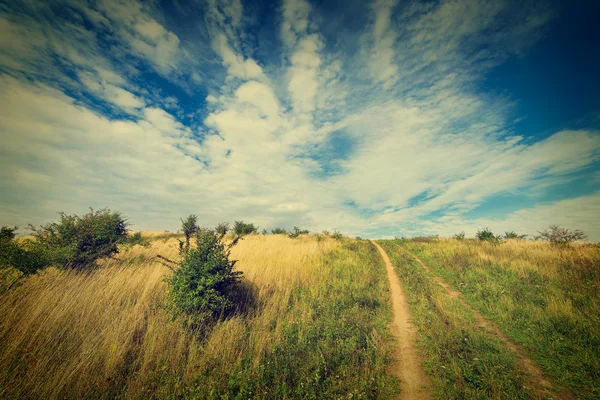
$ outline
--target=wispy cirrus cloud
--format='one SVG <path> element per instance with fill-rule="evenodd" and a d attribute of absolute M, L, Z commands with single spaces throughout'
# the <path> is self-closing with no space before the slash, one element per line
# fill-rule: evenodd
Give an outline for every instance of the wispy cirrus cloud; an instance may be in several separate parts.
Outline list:
<path fill-rule="evenodd" d="M 196 212 L 205 224 L 234 219 L 249 219 L 264 227 L 300 225 L 309 229 L 339 229 L 350 234 L 381 236 L 403 231 L 413 234 L 470 230 L 481 224 L 526 231 L 545 221 L 586 228 L 592 237 L 600 237 L 600 228 L 591 222 L 598 183 L 591 180 L 584 195 L 553 202 L 546 201 L 549 191 L 597 168 L 600 148 L 599 133 L 593 129 L 561 130 L 540 138 L 514 129 L 514 103 L 485 91 L 479 84 L 487 72 L 513 55 L 523 56 L 546 30 L 553 13 L 531 2 L 520 8 L 509 1 L 453 0 L 423 3 L 382 0 L 363 5 L 364 25 L 347 27 L 359 40 L 358 47 L 344 48 L 349 41 L 337 40 L 322 26 L 337 15 L 307 0 L 284 0 L 265 18 L 266 7 L 261 2 L 204 0 L 168 9 L 132 0 L 88 2 L 64 1 L 60 7 L 34 1 L 22 7 L 3 6 L 0 10 L 0 78 L 4 89 L 0 95 L 0 135 L 3 141 L 0 186 L 7 195 L 0 206 L 0 218 L 8 223 L 41 222 L 53 218 L 55 211 L 82 212 L 89 206 L 107 206 L 124 211 L 140 229 L 175 229 L 180 215 Z M 469 215 L 497 196 L 519 196 L 527 192 L 534 202 L 494 220 Z"/>

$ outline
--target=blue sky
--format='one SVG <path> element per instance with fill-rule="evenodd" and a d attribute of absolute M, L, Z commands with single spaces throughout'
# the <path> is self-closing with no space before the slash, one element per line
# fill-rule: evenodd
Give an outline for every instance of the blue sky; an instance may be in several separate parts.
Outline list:
<path fill-rule="evenodd" d="M 124 212 L 136 230 L 177 230 L 179 217 L 196 212 L 203 226 L 242 219 L 266 228 L 299 226 L 313 231 L 336 229 L 353 236 L 380 237 L 466 232 L 468 236 L 486 226 L 499 233 L 509 230 L 533 234 L 553 223 L 587 232 L 591 240 L 600 240 L 600 93 L 597 9 L 593 2 L 452 0 L 442 1 L 361 1 L 251 0 L 144 1 L 126 0 L 0 1 L 0 189 L 0 223 L 24 226 L 56 219 L 57 212 L 80 213 L 105 206 Z"/>

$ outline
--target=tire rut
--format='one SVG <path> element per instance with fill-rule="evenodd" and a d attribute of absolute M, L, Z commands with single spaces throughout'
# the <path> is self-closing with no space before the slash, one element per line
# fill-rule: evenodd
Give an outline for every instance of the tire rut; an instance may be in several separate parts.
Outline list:
<path fill-rule="evenodd" d="M 394 270 L 389 258 L 383 249 L 376 243 L 371 241 L 378 250 L 384 261 L 390 286 L 390 291 L 392 299 L 393 311 L 393 319 L 390 325 L 392 335 L 397 339 L 396 356 L 396 361 L 391 367 L 391 372 L 402 380 L 402 390 L 399 399 L 416 400 L 424 400 L 433 398 L 431 391 L 431 382 L 425 374 L 422 367 L 422 359 L 417 353 L 414 346 L 416 342 L 417 334 L 417 328 L 413 323 L 407 300 L 400 281 Z"/>
<path fill-rule="evenodd" d="M 549 399 L 572 400 L 577 399 L 572 394 L 566 391 L 558 392 L 554 390 L 550 381 L 544 378 L 541 366 L 527 355 L 524 349 L 510 339 L 498 328 L 496 324 L 471 307 L 467 302 L 460 297 L 462 293 L 452 288 L 449 284 L 436 274 L 420 259 L 414 254 L 406 249 L 403 249 L 419 263 L 431 276 L 437 284 L 445 289 L 450 297 L 456 299 L 465 307 L 472 312 L 475 318 L 477 325 L 496 337 L 515 353 L 518 355 L 518 362 L 521 368 L 528 376 L 528 383 L 537 398 L 542 399 Z"/>

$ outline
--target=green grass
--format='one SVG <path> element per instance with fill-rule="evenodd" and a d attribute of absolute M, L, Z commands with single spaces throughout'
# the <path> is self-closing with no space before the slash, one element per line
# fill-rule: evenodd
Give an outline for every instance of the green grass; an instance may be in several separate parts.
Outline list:
<path fill-rule="evenodd" d="M 572 391 L 579 399 L 599 399 L 600 393 L 600 249 L 592 246 L 575 246 L 564 250 L 547 244 L 522 241 L 511 241 L 495 246 L 475 241 L 459 241 L 451 240 L 426 243 L 409 240 L 401 243 L 426 263 L 430 268 L 463 293 L 470 304 L 496 323 L 512 340 L 525 348 L 528 354 L 538 362 L 560 390 Z"/>
<path fill-rule="evenodd" d="M 513 353 L 507 349 L 495 338 L 475 326 L 474 316 L 456 300 L 449 297 L 441 287 L 437 285 L 415 260 L 400 250 L 400 241 L 389 241 L 378 241 L 388 254 L 403 285 L 415 323 L 419 329 L 418 345 L 425 359 L 424 367 L 427 374 L 431 377 L 435 396 L 441 399 L 521 399 L 530 398 L 531 394 L 524 384 L 524 377 L 519 368 Z"/>

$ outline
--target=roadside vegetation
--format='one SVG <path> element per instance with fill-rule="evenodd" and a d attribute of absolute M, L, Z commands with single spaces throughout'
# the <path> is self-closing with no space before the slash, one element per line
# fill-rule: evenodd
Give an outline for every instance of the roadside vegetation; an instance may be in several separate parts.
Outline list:
<path fill-rule="evenodd" d="M 55 262 L 34 273 L 0 296 L 0 341 L 4 346 L 0 356 L 0 398 L 112 398 L 150 399 L 177 398 L 239 399 L 256 398 L 390 398 L 398 394 L 399 385 L 387 370 L 391 362 L 393 342 L 386 328 L 391 316 L 386 275 L 378 254 L 370 242 L 301 234 L 292 239 L 284 235 L 256 235 L 256 227 L 236 223 L 239 235 L 223 234 L 223 225 L 212 230 L 200 229 L 193 220 L 183 219 L 183 233 L 135 234 L 117 245 L 117 251 L 96 259 L 92 268 L 65 268 Z M 14 235 L 4 230 L 8 243 L 16 242 Z"/>
<path fill-rule="evenodd" d="M 469 304 L 496 323 L 511 340 L 522 346 L 531 357 L 540 364 L 559 390 L 574 393 L 578 399 L 600 399 L 600 312 L 600 249 L 597 245 L 573 243 L 585 236 L 581 232 L 552 227 L 542 232 L 544 241 L 529 241 L 516 238 L 504 241 L 463 239 L 399 240 L 385 244 L 392 254 L 395 248 L 399 271 L 415 263 L 397 248 L 406 248 L 426 263 L 431 269 L 464 295 Z M 405 279 L 407 285 L 421 273 L 417 268 L 413 277 L 407 275 Z M 423 290 L 415 286 L 407 292 L 412 296 Z M 433 343 L 427 340 L 427 347 Z"/>

